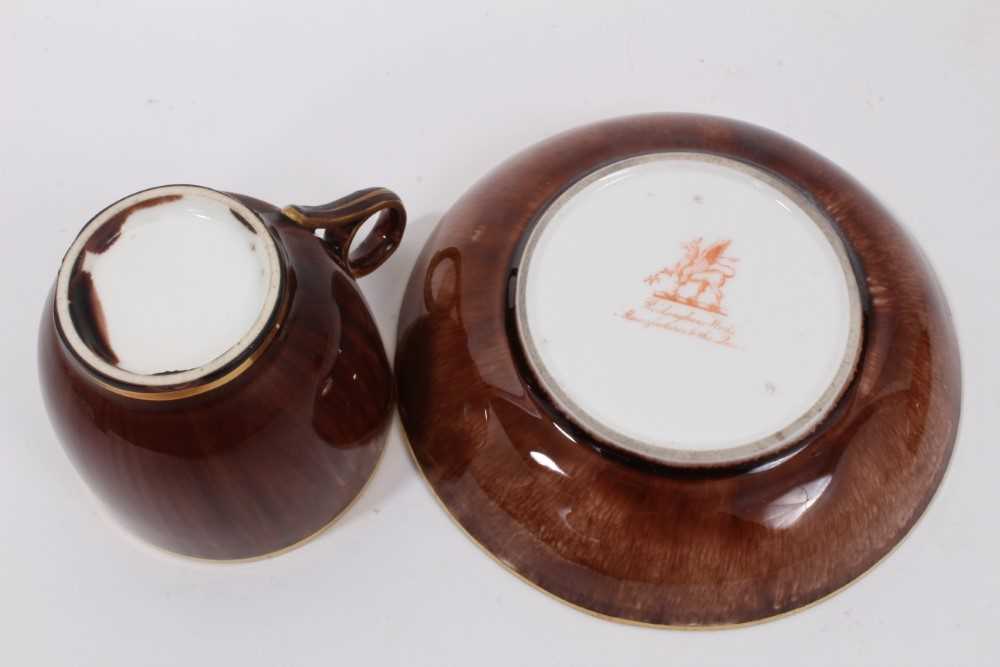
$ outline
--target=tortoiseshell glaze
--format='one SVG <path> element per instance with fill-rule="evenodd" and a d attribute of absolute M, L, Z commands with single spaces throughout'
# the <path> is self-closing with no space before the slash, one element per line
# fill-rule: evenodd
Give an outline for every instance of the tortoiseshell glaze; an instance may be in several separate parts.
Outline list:
<path fill-rule="evenodd" d="M 69 456 L 87 482 L 129 529 L 153 544 L 184 555 L 212 559 L 244 559 L 268 554 L 303 540 L 327 525 L 355 498 L 372 473 L 382 451 L 393 405 L 391 370 L 372 315 L 339 250 L 268 203 L 233 194 L 261 217 L 273 236 L 284 265 L 284 287 L 279 306 L 276 334 L 246 371 L 211 391 L 173 400 L 143 400 L 111 391 L 67 346 L 58 328 L 51 293 L 42 317 L 39 350 L 41 382 L 49 414 Z M 395 232 L 401 234 L 406 215 L 393 194 Z M 358 227 L 368 215 L 356 215 L 349 224 Z"/>
<path fill-rule="evenodd" d="M 954 330 L 946 301 L 922 253 L 881 204 L 839 168 L 801 145 L 772 132 L 740 122 L 696 115 L 658 114 L 612 120 L 562 134 L 517 155 L 479 182 L 445 215 L 416 264 L 402 306 L 396 364 L 400 411 L 417 463 L 441 501 L 462 527 L 504 565 L 545 591 L 592 612 L 627 621 L 670 626 L 716 626 L 748 623 L 794 610 L 838 590 L 876 564 L 904 537 L 924 510 L 941 479 L 953 450 L 960 409 L 960 363 Z M 789 453 L 739 468 L 708 470 L 669 467 L 632 458 L 597 441 L 556 411 L 530 372 L 517 339 L 512 309 L 517 259 L 528 231 L 549 203 L 572 184 L 604 165 L 660 150 L 706 152 L 750 163 L 789 181 L 813 199 L 847 241 L 863 293 L 864 339 L 859 369 L 831 415 Z"/>

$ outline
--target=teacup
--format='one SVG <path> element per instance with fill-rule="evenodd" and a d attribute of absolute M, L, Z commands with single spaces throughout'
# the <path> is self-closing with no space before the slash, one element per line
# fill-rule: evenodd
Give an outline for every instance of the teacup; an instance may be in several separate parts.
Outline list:
<path fill-rule="evenodd" d="M 245 559 L 279 551 L 312 536 L 343 512 L 369 479 L 382 451 L 393 404 L 391 371 L 376 325 L 355 279 L 376 269 L 397 247 L 405 226 L 405 211 L 397 195 L 381 187 L 363 190 L 324 206 L 279 208 L 254 198 L 191 185 L 169 185 L 132 194 L 106 208 L 85 225 L 64 258 L 42 316 L 39 355 L 41 382 L 49 414 L 69 456 L 90 486 L 131 530 L 154 545 L 185 555 L 213 559 Z M 361 225 L 377 212 L 375 226 L 355 250 L 351 244 Z"/>

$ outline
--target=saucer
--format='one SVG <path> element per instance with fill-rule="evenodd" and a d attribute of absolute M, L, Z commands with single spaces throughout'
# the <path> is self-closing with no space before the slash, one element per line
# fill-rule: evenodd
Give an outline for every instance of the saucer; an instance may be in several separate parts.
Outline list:
<path fill-rule="evenodd" d="M 396 366 L 400 410 L 416 462 L 444 506 L 467 533 L 506 567 L 549 594 L 600 616 L 646 624 L 702 628 L 747 623 L 791 612 L 835 592 L 875 565 L 906 535 L 936 490 L 952 452 L 960 407 L 960 369 L 954 331 L 944 296 L 920 251 L 877 200 L 837 167 L 799 144 L 761 128 L 726 119 L 663 113 L 613 120 L 558 135 L 509 160 L 471 189 L 443 218 L 414 268 L 401 311 Z"/>

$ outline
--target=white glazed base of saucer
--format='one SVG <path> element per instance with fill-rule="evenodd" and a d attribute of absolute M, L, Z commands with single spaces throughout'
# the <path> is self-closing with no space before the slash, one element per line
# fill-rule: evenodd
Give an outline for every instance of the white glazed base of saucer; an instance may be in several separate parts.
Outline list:
<path fill-rule="evenodd" d="M 695 153 L 659 153 L 611 164 L 571 187 L 544 212 L 528 238 L 518 271 L 515 309 L 520 340 L 529 363 L 546 392 L 567 416 L 599 439 L 647 459 L 678 465 L 728 465 L 754 460 L 785 448 L 810 432 L 832 409 L 851 379 L 860 353 L 862 330 L 861 298 L 847 250 L 831 224 L 807 198 L 786 182 L 735 160 Z"/>
<path fill-rule="evenodd" d="M 278 302 L 281 282 L 281 263 L 274 240 L 258 216 L 234 197 L 201 186 L 175 185 L 143 191 L 122 199 L 100 213 L 83 228 L 64 258 L 56 283 L 56 316 L 67 343 L 83 361 L 108 378 L 131 385 L 157 387 L 184 384 L 216 372 L 237 359 L 264 331 Z M 103 341 L 99 349 L 93 344 L 94 330 Z M 85 327 L 93 330 L 88 337 L 80 333 Z"/>

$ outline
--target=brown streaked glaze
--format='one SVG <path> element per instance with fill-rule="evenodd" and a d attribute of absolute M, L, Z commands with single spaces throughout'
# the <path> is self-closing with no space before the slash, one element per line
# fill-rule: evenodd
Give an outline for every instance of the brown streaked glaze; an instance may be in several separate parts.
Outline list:
<path fill-rule="evenodd" d="M 81 253 L 74 265 L 70 279 L 70 313 L 82 339 L 97 355 L 112 364 L 118 364 L 118 359 L 108 340 L 106 323 L 102 307 L 90 273 L 83 268 L 85 253 Z M 94 254 L 104 253 L 118 240 L 123 226 L 134 212 L 180 199 L 180 195 L 165 195 L 144 200 L 122 210 L 110 218 L 90 237 L 85 246 L 85 251 Z M 241 221 L 244 225 L 249 226 L 245 221 Z"/>
<path fill-rule="evenodd" d="M 243 215 L 238 212 L 234 209 L 230 208 L 230 212 L 235 219 L 246 229 L 252 234 L 256 234 L 255 228 L 245 219 Z"/>
<path fill-rule="evenodd" d="M 680 114 L 659 114 L 612 120 L 559 135 L 512 158 L 473 187 L 444 217 L 416 263 L 401 309 L 396 365 L 400 411 L 416 461 L 443 504 L 468 533 L 502 563 L 532 583 L 574 605 L 620 620 L 671 626 L 721 626 L 755 621 L 797 609 L 840 589 L 874 565 L 899 542 L 922 513 L 938 485 L 952 453 L 960 409 L 960 365 L 955 335 L 946 301 L 922 253 L 891 216 L 863 187 L 828 161 L 799 144 L 762 128 L 726 119 Z M 661 151 L 702 151 L 747 162 L 789 181 L 811 197 L 844 237 L 861 283 L 865 311 L 863 351 L 857 374 L 829 417 L 790 453 L 746 467 L 715 470 L 672 468 L 635 459 L 593 439 L 556 410 L 529 370 L 518 342 L 512 310 L 517 261 L 525 236 L 547 205 L 572 184 L 601 167 L 630 157 Z"/>
<path fill-rule="evenodd" d="M 373 318 L 353 276 L 337 254 L 308 228 L 295 223 L 270 204 L 244 196 L 232 195 L 260 216 L 276 242 L 284 269 L 283 292 L 266 344 L 246 350 L 252 361 L 243 372 L 207 391 L 171 400 L 155 400 L 123 394 L 110 378 L 99 377 L 76 356 L 61 337 L 50 292 L 41 323 L 39 355 L 41 382 L 49 414 L 68 454 L 89 485 L 128 528 L 155 545 L 184 555 L 213 559 L 243 559 L 267 554 L 295 544 L 319 531 L 348 506 L 371 475 L 383 449 L 393 403 L 392 373 Z"/>
<path fill-rule="evenodd" d="M 378 267 L 398 246 L 405 228 L 406 214 L 401 201 L 396 194 L 386 188 L 367 188 L 325 205 L 315 206 L 288 206 L 282 212 L 303 226 L 323 230 L 324 237 L 355 277 L 362 277 Z M 368 218 L 375 213 L 379 214 L 371 231 L 356 248 L 351 248 L 354 237 Z"/>
<path fill-rule="evenodd" d="M 87 242 L 86 251 L 97 254 L 103 253 L 111 247 L 119 237 L 123 226 L 134 212 L 180 199 L 180 195 L 167 195 L 148 199 L 137 203 L 117 213 L 101 226 Z"/>
<path fill-rule="evenodd" d="M 106 319 L 91 274 L 87 271 L 81 269 L 79 260 L 71 276 L 69 284 L 70 315 L 84 343 L 99 356 L 111 364 L 115 364 L 119 361 L 109 342 Z"/>

